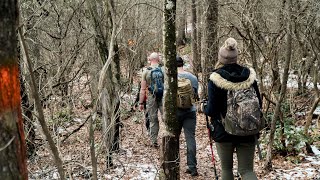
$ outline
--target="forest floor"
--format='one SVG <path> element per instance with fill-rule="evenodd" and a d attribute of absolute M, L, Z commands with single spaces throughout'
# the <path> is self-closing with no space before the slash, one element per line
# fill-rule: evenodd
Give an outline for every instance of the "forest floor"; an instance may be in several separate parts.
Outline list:
<path fill-rule="evenodd" d="M 123 177 L 117 177 L 120 179 L 155 179 L 156 175 L 159 171 L 160 167 L 160 162 L 161 148 L 155 149 L 149 146 L 149 139 L 146 134 L 146 130 L 142 119 L 138 124 L 132 117 L 124 121 L 125 125 L 125 128 L 123 136 L 123 140 L 121 148 L 125 150 L 127 154 L 117 155 L 122 163 L 127 165 L 124 166 L 111 171 L 116 175 L 121 168 L 123 173 Z M 272 162 L 273 164 L 273 169 L 271 172 L 267 173 L 263 170 L 264 160 L 259 160 L 257 152 L 255 158 L 255 170 L 258 176 L 258 179 L 320 179 L 320 154 L 316 155 L 300 155 L 301 163 L 296 164 L 288 160 L 284 157 L 279 156 L 275 156 Z M 199 176 L 193 178 L 188 174 L 185 173 L 186 167 L 186 146 L 183 133 L 181 134 L 180 143 L 180 171 L 181 179 L 213 179 L 214 175 L 214 167 L 211 161 L 211 152 L 207 132 L 205 118 L 203 114 L 198 114 L 197 119 L 196 139 L 197 145 L 197 155 Z M 213 145 L 214 154 L 216 161 L 217 174 L 220 175 L 220 164 L 214 143 Z M 164 124 L 160 122 L 161 126 L 160 129 L 159 142 L 161 142 L 161 137 L 163 136 Z M 236 158 L 235 157 L 234 170 L 234 174 L 237 174 Z M 264 156 L 265 154 L 265 147 L 262 143 L 261 145 Z M 111 173 L 107 178 L 114 179 Z"/>
<path fill-rule="evenodd" d="M 114 154 L 114 167 L 110 169 L 106 169 L 105 158 L 104 153 L 100 145 L 102 144 L 101 132 L 97 130 L 95 136 L 97 154 L 99 179 L 126 180 L 150 180 L 157 179 L 161 168 L 160 166 L 161 146 L 158 150 L 149 146 L 149 140 L 144 123 L 143 112 L 136 111 L 128 114 L 122 118 L 123 127 L 121 133 L 120 153 Z M 315 149 L 316 154 L 310 155 L 303 153 L 298 155 L 299 163 L 287 157 L 283 157 L 278 155 L 274 156 L 272 163 L 274 169 L 270 172 L 266 173 L 263 169 L 266 151 L 266 145 L 261 143 L 262 154 L 264 155 L 264 159 L 259 161 L 257 152 L 255 158 L 255 171 L 260 179 L 320 179 L 320 153 Z M 58 145 L 69 179 L 90 179 L 92 169 L 91 164 L 88 136 L 88 123 L 77 132 L 69 137 L 65 142 Z M 196 136 L 197 148 L 197 156 L 199 176 L 193 177 L 185 173 L 186 167 L 186 146 L 183 133 L 180 138 L 180 179 L 199 179 L 197 180 L 212 179 L 215 177 L 213 165 L 211 161 L 211 152 L 207 132 L 204 115 L 198 113 L 197 118 Z M 38 149 L 37 154 L 32 160 L 29 160 L 29 179 L 57 179 L 58 175 L 52 159 L 52 157 L 47 145 L 43 145 Z M 73 129 L 83 123 L 89 112 L 83 109 L 76 113 L 82 117 L 74 118 L 69 128 Z M 219 157 L 217 155 L 215 144 L 213 144 L 214 155 L 216 160 L 217 176 L 221 174 Z M 161 140 L 164 130 L 164 124 L 160 119 L 160 131 L 158 141 L 161 145 Z M 235 161 L 234 166 L 234 174 L 237 174 L 236 158 L 234 157 Z"/>
<path fill-rule="evenodd" d="M 98 173 L 99 179 L 122 180 L 152 180 L 157 179 L 161 169 L 161 147 L 157 149 L 151 147 L 144 123 L 144 114 L 139 111 L 130 112 L 131 106 L 134 100 L 137 89 L 134 94 L 122 96 L 121 111 L 121 121 L 123 124 L 120 137 L 121 140 L 120 145 L 121 152 L 113 154 L 113 159 L 114 167 L 106 170 L 105 155 L 103 147 L 103 139 L 101 133 L 101 126 L 98 121 L 96 122 L 95 143 L 98 165 Z M 77 106 L 71 118 L 59 125 L 55 125 L 51 121 L 50 128 L 55 130 L 51 132 L 56 142 L 59 142 L 57 146 L 65 167 L 68 179 L 91 179 L 92 171 L 89 143 L 89 122 L 85 123 L 86 118 L 90 113 L 90 109 L 86 109 L 82 106 Z M 307 154 L 304 148 L 298 155 L 292 156 L 286 156 L 274 155 L 272 162 L 273 168 L 271 172 L 265 172 L 263 169 L 265 161 L 268 133 L 263 132 L 261 136 L 261 147 L 263 159 L 259 160 L 257 151 L 255 156 L 254 167 L 259 179 L 263 179 L 267 180 L 272 179 L 295 179 L 320 179 L 320 153 L 317 147 L 320 147 L 318 142 L 317 146 L 313 146 L 315 154 Z M 197 113 L 197 121 L 196 134 L 198 170 L 199 176 L 193 177 L 185 173 L 186 167 L 186 145 L 183 132 L 181 133 L 180 142 L 180 179 L 184 180 L 191 179 L 203 180 L 215 178 L 214 167 L 211 161 L 211 152 L 207 132 L 204 113 Z M 55 168 L 53 158 L 48 145 L 41 134 L 41 127 L 37 124 L 37 142 L 38 148 L 35 156 L 28 160 L 29 179 L 58 179 L 57 169 Z M 216 160 L 216 168 L 220 180 L 221 178 L 220 162 L 216 151 L 215 144 L 213 146 L 214 156 Z M 160 118 L 160 130 L 158 140 L 161 146 L 162 139 L 164 132 L 164 124 Z M 73 134 L 65 141 L 61 142 L 64 137 L 82 124 L 85 124 L 80 130 Z M 237 175 L 236 158 L 234 154 L 234 174 Z M 47 119 L 52 116 L 46 114 Z M 319 126 L 316 130 L 320 133 Z M 46 112 L 53 111 L 47 109 Z"/>

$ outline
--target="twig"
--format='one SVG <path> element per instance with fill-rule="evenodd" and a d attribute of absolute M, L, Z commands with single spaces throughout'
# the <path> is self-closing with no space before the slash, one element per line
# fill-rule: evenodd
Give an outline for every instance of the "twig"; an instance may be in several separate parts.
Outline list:
<path fill-rule="evenodd" d="M 75 129 L 62 140 L 61 142 L 64 143 L 64 141 L 68 139 L 71 135 L 79 131 L 85 124 L 89 119 L 91 117 L 91 113 L 86 119 L 79 127 Z"/>
<path fill-rule="evenodd" d="M 262 93 L 262 97 L 263 97 L 268 101 L 274 105 L 276 105 L 276 103 L 272 100 L 264 93 Z"/>
<path fill-rule="evenodd" d="M 11 139 L 4 147 L 0 148 L 0 151 L 2 151 L 8 147 L 12 142 L 14 140 L 15 136 L 14 135 Z"/>

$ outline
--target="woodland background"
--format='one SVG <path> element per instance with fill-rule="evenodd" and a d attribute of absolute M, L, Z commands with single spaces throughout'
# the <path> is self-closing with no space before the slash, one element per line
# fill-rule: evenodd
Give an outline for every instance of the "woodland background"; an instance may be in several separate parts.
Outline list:
<path fill-rule="evenodd" d="M 320 145 L 319 108 L 320 32 L 320 2 L 316 0 L 232 0 L 225 1 L 211 0 L 76 0 L 20 0 L 18 6 L 20 13 L 18 31 L 18 49 L 20 73 L 21 101 L 27 147 L 27 166 L 29 179 L 96 179 L 157 179 L 161 174 L 161 156 L 166 156 L 165 152 L 148 147 L 148 139 L 144 128 L 143 113 L 132 110 L 138 90 L 139 75 L 146 64 L 148 54 L 154 51 L 164 53 L 163 62 L 169 65 L 177 53 L 185 59 L 187 69 L 198 76 L 201 87 L 201 97 L 206 98 L 206 83 L 217 59 L 218 49 L 227 37 L 234 37 L 239 43 L 239 61 L 250 65 L 256 69 L 260 88 L 264 102 L 264 111 L 268 124 L 261 134 L 260 140 L 263 159 L 256 157 L 255 168 L 260 179 L 320 179 L 319 151 Z M 210 161 L 210 151 L 206 131 L 204 114 L 198 112 L 197 136 L 199 169 L 200 176 L 196 179 L 209 179 L 214 177 L 213 166 Z M 184 174 L 185 150 L 184 140 L 182 136 L 180 142 L 181 166 L 179 171 L 181 179 L 191 179 L 188 175 Z M 171 43 L 176 42 L 172 54 L 168 56 L 165 30 L 176 35 Z M 165 7 L 173 5 L 172 18 L 175 27 L 168 30 Z M 216 156 L 218 172 L 220 172 L 218 156 Z M 0 142 L 0 150 L 7 142 Z M 161 129 L 165 128 L 165 124 L 161 122 Z"/>

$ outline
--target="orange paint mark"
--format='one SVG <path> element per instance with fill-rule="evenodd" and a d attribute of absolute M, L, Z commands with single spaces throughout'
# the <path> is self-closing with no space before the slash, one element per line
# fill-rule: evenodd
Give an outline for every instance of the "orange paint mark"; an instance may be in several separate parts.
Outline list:
<path fill-rule="evenodd" d="M 26 165 L 26 148 L 24 132 L 23 125 L 21 107 L 20 102 L 21 104 L 20 91 L 19 72 L 19 68 L 18 64 L 3 63 L 5 64 L 0 64 L 0 117 L 3 113 L 14 112 L 18 115 L 15 119 L 17 127 L 17 132 L 20 136 L 15 139 L 15 143 L 17 147 L 16 151 L 17 155 L 18 164 L 20 171 L 21 175 L 21 179 L 28 180 L 28 173 Z"/>
<path fill-rule="evenodd" d="M 9 64 L 7 65 L 0 66 L 0 113 L 9 110 L 15 109 L 19 107 L 20 107 L 20 91 L 19 74 L 19 70 L 18 65 L 12 65 Z"/>

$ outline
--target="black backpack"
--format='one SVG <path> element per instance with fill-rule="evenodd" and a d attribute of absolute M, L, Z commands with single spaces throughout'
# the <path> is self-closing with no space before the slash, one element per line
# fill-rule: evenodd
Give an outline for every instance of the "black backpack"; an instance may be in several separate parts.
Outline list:
<path fill-rule="evenodd" d="M 154 95 L 156 99 L 160 101 L 162 99 L 164 90 L 164 75 L 162 71 L 161 67 L 152 68 L 150 67 L 147 69 L 152 71 L 150 73 L 150 78 L 151 82 L 150 85 L 148 89 L 150 93 Z"/>

